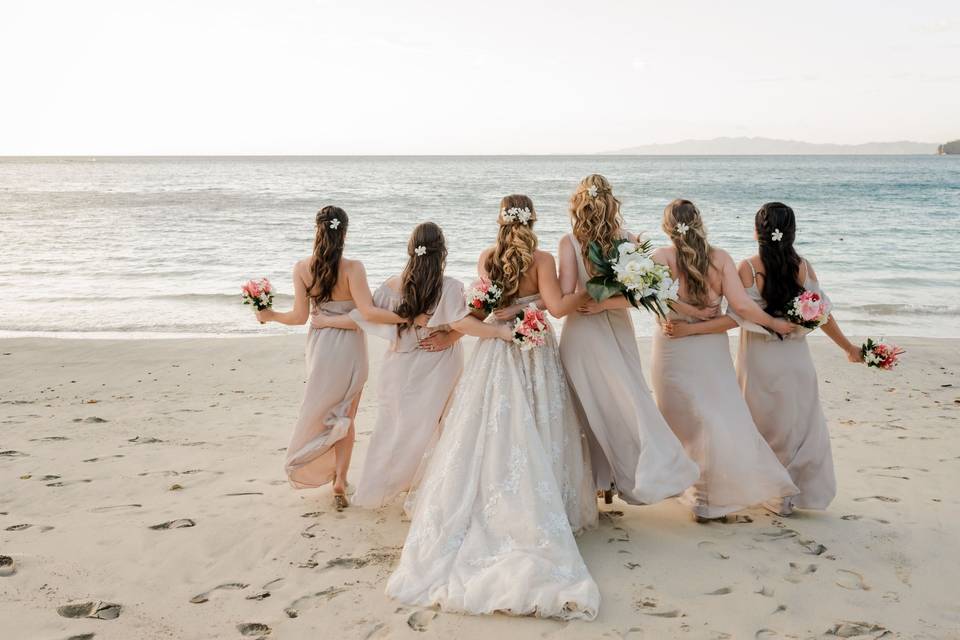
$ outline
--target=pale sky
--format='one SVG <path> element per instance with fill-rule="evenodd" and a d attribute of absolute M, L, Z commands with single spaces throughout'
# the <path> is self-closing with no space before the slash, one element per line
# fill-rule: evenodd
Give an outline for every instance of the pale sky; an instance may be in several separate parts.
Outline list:
<path fill-rule="evenodd" d="M 0 0 L 0 154 L 438 154 L 587 153 L 652 143 L 722 136 L 759 136 L 842 143 L 901 140 L 939 142 L 960 137 L 960 2 L 613 2 L 447 1 L 203 0 Z"/>

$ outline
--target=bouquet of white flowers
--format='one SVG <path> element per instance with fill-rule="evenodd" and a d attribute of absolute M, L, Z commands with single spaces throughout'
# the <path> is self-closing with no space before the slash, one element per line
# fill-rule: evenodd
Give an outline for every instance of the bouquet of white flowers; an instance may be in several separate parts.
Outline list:
<path fill-rule="evenodd" d="M 670 302 L 677 299 L 679 283 L 673 279 L 668 267 L 654 262 L 650 257 L 651 251 L 651 241 L 645 240 L 635 243 L 624 239 L 615 241 L 611 250 L 606 256 L 598 243 L 591 242 L 588 249 L 588 256 L 598 274 L 587 282 L 587 291 L 593 299 L 599 302 L 621 293 L 636 308 L 642 307 L 662 318 L 666 317 Z"/>

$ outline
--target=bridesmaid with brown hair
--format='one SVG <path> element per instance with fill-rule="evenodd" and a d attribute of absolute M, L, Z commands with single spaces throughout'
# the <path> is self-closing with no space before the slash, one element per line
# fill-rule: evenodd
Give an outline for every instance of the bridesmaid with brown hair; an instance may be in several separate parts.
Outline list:
<path fill-rule="evenodd" d="M 589 302 L 566 320 L 560 343 L 562 361 L 582 421 L 586 425 L 596 486 L 606 493 L 613 490 L 629 504 L 651 504 L 681 493 L 698 479 L 699 471 L 659 412 L 644 379 L 628 301 L 622 295 L 599 303 Z M 633 242 L 638 239 L 625 229 L 618 202 L 609 183 L 602 175 L 593 174 L 582 179 L 571 199 L 570 212 L 572 231 L 561 239 L 559 277 L 563 293 L 586 291 L 586 283 L 593 275 L 587 253 L 590 244 L 595 242 L 608 253 L 616 240 L 626 239 Z"/>
<path fill-rule="evenodd" d="M 769 446 L 760 434 L 740 393 L 725 333 L 698 336 L 674 341 L 657 331 L 653 338 L 653 387 L 658 406 L 665 418 L 701 471 L 699 481 L 684 493 L 681 501 L 691 508 L 698 521 L 720 518 L 749 506 L 795 495 L 799 492 Z M 682 302 L 697 307 L 717 306 L 724 297 L 735 312 L 749 320 L 781 334 L 791 333 L 797 326 L 781 318 L 774 318 L 758 306 L 745 292 L 730 254 L 709 244 L 700 212 L 692 202 L 678 198 L 665 208 L 661 227 L 671 240 L 671 245 L 657 249 L 652 256 L 654 261 L 668 266 L 679 282 L 679 297 Z M 670 314 L 670 320 L 698 321 L 674 309 Z"/>
<path fill-rule="evenodd" d="M 713 333 L 724 333 L 740 324 L 741 328 L 737 362 L 738 381 L 757 427 L 801 492 L 797 496 L 768 500 L 763 506 L 781 516 L 790 516 L 794 508 L 825 509 L 836 494 L 836 483 L 828 427 L 820 402 L 816 371 L 805 336 L 813 330 L 800 327 L 781 340 L 731 311 L 727 315 L 702 323 L 671 322 L 664 326 L 664 333 L 672 338 Z M 796 217 L 790 206 L 777 202 L 763 204 L 755 216 L 754 235 L 758 243 L 758 253 L 739 264 L 739 275 L 748 295 L 771 314 L 780 316 L 790 301 L 805 290 L 816 292 L 825 298 L 812 265 L 795 251 Z M 831 313 L 828 321 L 820 327 L 853 363 L 862 363 L 860 347 L 848 341 Z"/>
<path fill-rule="evenodd" d="M 354 420 L 362 391 L 368 375 L 366 336 L 357 330 L 328 326 L 310 328 L 307 336 L 306 357 L 307 380 L 299 415 L 287 452 L 285 466 L 289 481 L 296 488 L 314 488 L 332 481 L 335 505 L 338 510 L 347 507 L 347 474 L 355 437 Z M 313 255 L 297 262 L 293 268 L 294 304 L 292 311 L 282 312 L 270 309 L 256 312 L 256 318 L 262 322 L 272 321 L 288 325 L 304 325 L 312 314 L 323 313 L 330 316 L 345 316 L 356 308 L 367 321 L 398 324 L 405 322 L 398 314 L 376 307 L 373 303 L 363 263 L 342 257 L 349 223 L 347 213 L 337 206 L 325 206 L 317 214 Z"/>
<path fill-rule="evenodd" d="M 402 325 L 368 323 L 358 309 L 346 316 L 316 314 L 311 321 L 312 326 L 332 326 L 349 329 L 360 327 L 365 333 L 386 339 L 391 344 L 382 362 L 377 390 L 378 414 L 353 502 L 361 507 L 380 508 L 404 492 L 409 492 L 407 508 L 411 512 L 414 503 L 413 492 L 424 455 L 439 436 L 442 420 L 463 368 L 463 349 L 459 341 L 464 334 L 482 338 L 496 338 L 503 334 L 502 328 L 483 322 L 470 314 L 464 299 L 464 289 L 461 282 L 444 274 L 448 249 L 441 228 L 431 221 L 416 225 L 408 241 L 408 261 L 402 273 L 387 280 L 373 294 L 374 305 L 393 312 L 403 319 Z"/>

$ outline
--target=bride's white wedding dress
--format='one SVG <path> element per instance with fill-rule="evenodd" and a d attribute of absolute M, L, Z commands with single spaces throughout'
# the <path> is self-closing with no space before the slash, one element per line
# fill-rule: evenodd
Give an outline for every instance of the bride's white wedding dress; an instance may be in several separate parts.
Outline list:
<path fill-rule="evenodd" d="M 431 456 L 417 495 L 411 524 L 398 567 L 388 581 L 385 593 L 405 603 L 423 606 L 439 605 L 443 610 L 473 614 L 504 613 L 545 617 L 594 619 L 599 605 L 599 592 L 580 555 L 568 518 L 563 492 L 554 472 L 552 443 L 544 443 L 537 426 L 523 354 L 517 346 L 495 339 L 480 339 L 457 387 L 440 439 Z"/>

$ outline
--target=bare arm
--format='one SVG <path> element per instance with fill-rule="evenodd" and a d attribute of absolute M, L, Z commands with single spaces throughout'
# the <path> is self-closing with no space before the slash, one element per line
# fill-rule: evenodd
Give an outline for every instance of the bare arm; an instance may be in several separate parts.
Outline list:
<path fill-rule="evenodd" d="M 351 264 L 347 270 L 347 280 L 351 296 L 357 309 L 365 321 L 383 324 L 402 324 L 407 321 L 395 313 L 375 306 L 369 287 L 364 266 L 358 261 Z"/>
<path fill-rule="evenodd" d="M 586 294 L 571 292 L 564 295 L 556 270 L 556 263 L 552 255 L 546 252 L 537 252 L 537 268 L 538 288 L 542 299 L 551 315 L 560 319 L 573 311 L 577 306 L 587 300 Z"/>
<path fill-rule="evenodd" d="M 827 336 L 839 347 L 846 352 L 849 362 L 860 363 L 863 361 L 860 347 L 852 343 L 845 335 L 841 329 L 832 312 L 827 322 L 820 327 Z M 818 282 L 817 276 L 810 262 L 805 260 L 808 271 L 808 277 Z"/>
<path fill-rule="evenodd" d="M 451 328 L 460 333 L 473 336 L 480 338 L 499 338 L 508 341 L 513 340 L 513 330 L 509 325 L 486 323 L 469 314 L 461 319 L 450 324 Z"/>
<path fill-rule="evenodd" d="M 797 326 L 792 323 L 782 319 L 772 317 L 757 305 L 746 292 L 738 272 L 731 257 L 725 251 L 715 250 L 719 259 L 722 293 L 727 300 L 731 308 L 739 315 L 747 320 L 768 328 L 782 335 L 792 332 Z"/>
<path fill-rule="evenodd" d="M 579 273 L 578 258 L 574 247 L 568 236 L 564 236 L 561 240 L 558 248 L 559 262 L 559 279 L 561 291 L 565 295 L 575 292 L 579 285 Z"/>
<path fill-rule="evenodd" d="M 713 319 L 701 322 L 691 323 L 680 321 L 672 321 L 663 323 L 661 327 L 664 334 L 672 338 L 679 338 L 687 336 L 720 333 L 724 333 L 738 326 L 735 320 L 725 315 Z"/>
<path fill-rule="evenodd" d="M 301 261 L 294 266 L 292 278 L 294 287 L 294 305 L 292 310 L 287 312 L 279 312 L 271 308 L 256 312 L 257 319 L 262 322 L 272 321 L 287 325 L 302 325 L 307 321 L 309 314 L 309 302 L 305 277 L 306 265 Z"/>
<path fill-rule="evenodd" d="M 321 311 L 310 315 L 310 323 L 313 328 L 335 328 L 347 330 L 359 330 L 358 325 L 352 320 L 348 314 L 335 315 L 325 313 Z"/>

